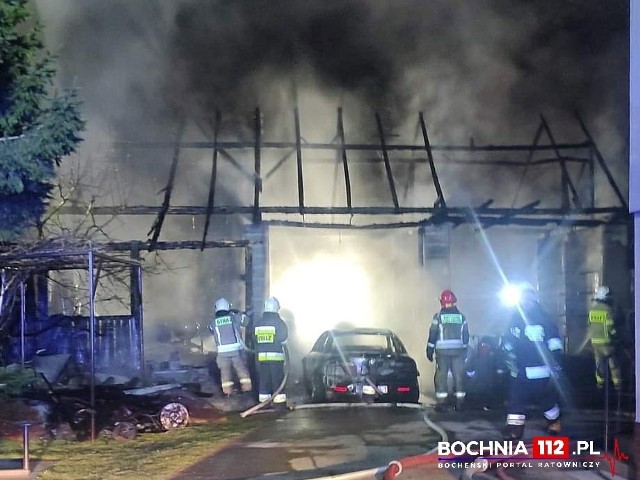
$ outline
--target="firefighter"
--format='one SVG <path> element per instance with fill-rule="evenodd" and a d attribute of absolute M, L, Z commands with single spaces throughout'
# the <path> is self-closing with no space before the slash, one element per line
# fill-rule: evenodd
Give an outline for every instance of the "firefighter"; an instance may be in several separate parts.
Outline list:
<path fill-rule="evenodd" d="M 213 336 L 217 349 L 216 361 L 221 375 L 221 387 L 225 395 L 231 395 L 234 390 L 234 372 L 239 380 L 241 392 L 250 392 L 252 388 L 251 378 L 243 355 L 244 346 L 241 340 L 240 327 L 245 325 L 246 317 L 238 312 L 231 310 L 231 306 L 227 299 L 219 298 L 214 305 L 215 315 L 208 327 Z"/>
<path fill-rule="evenodd" d="M 599 388 L 604 387 L 605 377 L 605 369 L 608 369 L 613 386 L 616 390 L 620 388 L 621 378 L 620 370 L 615 345 L 618 335 L 617 334 L 613 309 L 613 296 L 608 286 L 600 286 L 596 291 L 593 300 L 593 304 L 588 314 L 588 334 L 594 353 L 596 369 L 596 381 Z"/>
<path fill-rule="evenodd" d="M 504 336 L 503 345 L 511 378 L 508 400 L 505 438 L 509 440 L 520 440 L 524 432 L 526 416 L 524 408 L 531 403 L 535 403 L 543 410 L 543 414 L 547 421 L 547 429 L 549 434 L 557 434 L 561 431 L 557 384 L 563 347 L 557 326 L 553 320 L 542 308 L 538 302 L 537 290 L 529 283 L 521 286 L 519 303 L 510 323 L 509 329 Z"/>
<path fill-rule="evenodd" d="M 436 362 L 436 369 L 434 378 L 436 401 L 436 411 L 443 411 L 448 401 L 448 374 L 450 370 L 454 380 L 455 401 L 455 408 L 461 410 L 466 395 L 463 382 L 464 364 L 469 338 L 468 328 L 465 316 L 456 307 L 457 298 L 451 290 L 444 290 L 439 297 L 441 308 L 433 317 L 429 333 L 426 351 L 427 359 L 432 363 L 435 352 Z"/>
<path fill-rule="evenodd" d="M 258 367 L 259 402 L 264 402 L 273 395 L 284 380 L 284 363 L 285 359 L 284 344 L 288 337 L 288 329 L 286 324 L 279 315 L 280 306 L 278 300 L 272 296 L 264 301 L 264 312 L 261 318 L 254 323 L 254 338 L 257 355 Z M 272 402 L 275 409 L 286 409 L 286 395 L 283 390 L 273 396 Z"/>

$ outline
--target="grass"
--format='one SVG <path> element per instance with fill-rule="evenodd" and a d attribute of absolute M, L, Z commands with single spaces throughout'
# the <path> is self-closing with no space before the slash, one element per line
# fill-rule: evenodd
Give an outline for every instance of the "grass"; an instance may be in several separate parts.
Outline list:
<path fill-rule="evenodd" d="M 237 437 L 265 424 L 264 416 L 254 416 L 243 419 L 236 415 L 232 415 L 223 422 L 205 425 L 197 425 L 161 433 L 151 433 L 140 435 L 132 441 L 120 441 L 109 439 L 100 439 L 93 442 L 74 442 L 61 440 L 45 441 L 31 441 L 30 458 L 32 462 L 41 460 L 54 463 L 51 467 L 39 475 L 37 479 L 48 480 L 138 480 L 142 477 L 160 480 L 168 479 L 199 460 L 221 448 Z M 22 458 L 22 443 L 0 439 L 0 451 L 4 458 Z"/>

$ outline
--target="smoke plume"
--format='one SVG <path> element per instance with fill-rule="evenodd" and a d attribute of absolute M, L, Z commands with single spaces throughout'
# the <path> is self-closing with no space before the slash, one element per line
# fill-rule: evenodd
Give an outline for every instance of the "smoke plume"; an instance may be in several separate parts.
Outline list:
<path fill-rule="evenodd" d="M 581 110 L 595 128 L 607 126 L 622 138 L 626 133 L 626 110 L 628 47 L 628 2 L 617 0 L 606 2 L 590 0 L 560 2 L 500 0 L 422 2 L 418 0 L 395 2 L 356 0 L 311 3 L 300 0 L 267 2 L 182 0 L 170 2 L 143 0 L 83 1 L 51 0 L 37 2 L 50 39 L 50 45 L 63 67 L 62 83 L 74 83 L 82 89 L 89 110 L 123 132 L 182 114 L 210 116 L 216 107 L 238 121 L 249 119 L 256 105 L 263 108 L 266 118 L 290 109 L 296 98 L 296 92 L 319 91 L 335 103 L 350 102 L 347 112 L 356 123 L 370 124 L 373 110 L 382 111 L 391 125 L 397 125 L 423 108 L 438 138 L 448 141 L 465 141 L 469 135 L 485 141 L 529 140 L 541 111 L 566 123 L 575 109 Z"/>
<path fill-rule="evenodd" d="M 223 138 L 251 139 L 255 107 L 261 107 L 265 139 L 292 140 L 292 106 L 300 106 L 302 133 L 306 140 L 330 141 L 336 133 L 336 107 L 344 106 L 347 141 L 376 142 L 374 112 L 379 111 L 392 140 L 413 142 L 417 112 L 424 111 L 432 143 L 506 143 L 531 143 L 541 112 L 548 117 L 558 140 L 579 141 L 584 139 L 572 113 L 581 112 L 622 187 L 626 188 L 628 117 L 628 0 L 570 0 L 551 2 L 547 0 L 338 0 L 311 2 L 303 0 L 171 0 L 34 0 L 45 29 L 48 48 L 57 55 L 61 87 L 76 86 L 84 99 L 90 140 L 172 140 L 182 118 L 189 120 L 188 139 L 211 139 L 214 109 L 223 111 Z M 166 181 L 170 155 L 161 158 L 154 150 L 119 166 L 128 172 L 116 183 L 133 182 L 129 194 L 148 200 Z M 206 307 L 194 307 L 204 287 L 208 301 L 213 301 L 214 277 L 228 270 L 196 255 L 191 264 L 204 270 L 180 283 L 182 318 L 204 316 Z M 180 167 L 181 190 L 175 191 L 175 203 L 206 205 L 210 153 L 190 153 Z M 437 280 L 425 302 L 414 273 L 407 279 L 406 299 L 391 302 L 405 319 L 428 318 L 436 306 Z M 447 195 L 458 185 L 470 192 L 483 180 L 467 172 L 452 174 L 443 171 Z M 172 220 L 164 234 L 199 238 L 195 220 Z M 366 183 L 353 193 L 363 203 L 388 192 Z M 238 194 L 234 181 L 227 181 L 218 204 L 228 203 Z M 214 224 L 214 235 L 240 230 L 237 220 Z M 162 316 L 177 306 L 170 293 L 155 313 Z M 428 206 L 434 199 L 423 194 L 429 183 L 409 194 Z M 376 174 L 360 165 L 360 179 L 384 178 L 380 164 Z M 333 180 L 314 176 L 313 186 L 326 193 Z M 282 183 L 295 198 L 295 177 L 286 177 Z M 414 263 L 411 252 L 387 268 Z M 412 347 L 415 356 L 421 356 L 422 336 Z M 144 227 L 122 226 L 124 237 Z M 159 289 L 170 292 L 174 283 L 167 278 Z M 502 189 L 490 184 L 487 195 L 499 195 Z M 405 339 L 412 330 L 402 325 Z M 484 175 L 495 180 L 494 171 Z"/>

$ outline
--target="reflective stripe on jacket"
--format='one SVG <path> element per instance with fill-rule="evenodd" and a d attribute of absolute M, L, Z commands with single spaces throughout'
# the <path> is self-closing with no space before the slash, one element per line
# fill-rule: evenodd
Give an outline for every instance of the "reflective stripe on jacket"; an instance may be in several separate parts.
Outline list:
<path fill-rule="evenodd" d="M 552 370 L 557 366 L 557 359 L 563 350 L 563 344 L 559 334 L 557 326 L 554 321 L 542 308 L 540 304 L 536 303 L 527 310 L 519 309 L 514 313 L 508 330 L 504 336 L 502 348 L 506 355 L 506 363 L 512 377 L 523 375 L 529 380 L 551 377 Z"/>
<path fill-rule="evenodd" d="M 277 361 L 284 361 L 285 359 L 284 353 L 278 352 L 258 352 L 258 361 L 260 362 Z"/>

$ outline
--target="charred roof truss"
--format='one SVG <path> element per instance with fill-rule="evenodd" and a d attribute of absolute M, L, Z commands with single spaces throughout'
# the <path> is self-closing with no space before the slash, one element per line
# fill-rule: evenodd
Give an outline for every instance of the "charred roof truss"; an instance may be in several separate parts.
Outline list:
<path fill-rule="evenodd" d="M 223 141 L 220 137 L 222 114 L 217 110 L 211 126 L 214 140 L 194 142 L 183 140 L 184 121 L 174 142 L 121 142 L 118 146 L 128 149 L 173 149 L 173 156 L 162 205 L 93 206 L 93 215 L 155 215 L 156 219 L 149 232 L 148 250 L 156 249 L 164 220 L 167 215 L 205 215 L 205 225 L 200 247 L 205 248 L 212 215 L 249 215 L 253 223 L 265 222 L 275 225 L 330 228 L 394 228 L 446 223 L 454 224 L 476 223 L 486 227 L 497 225 L 515 225 L 541 227 L 557 225 L 594 226 L 606 223 L 628 223 L 627 204 L 592 136 L 581 118 L 576 113 L 576 120 L 585 136 L 584 141 L 576 143 L 558 143 L 545 116 L 540 115 L 540 122 L 532 143 L 527 145 L 477 145 L 472 141 L 467 145 L 431 145 L 423 112 L 418 115 L 417 133 L 422 142 L 403 144 L 390 142 L 380 115 L 375 113 L 378 141 L 374 143 L 346 143 L 342 108 L 337 111 L 336 135 L 330 143 L 307 142 L 302 135 L 298 108 L 293 113 L 295 141 L 264 141 L 261 109 L 256 108 L 253 117 L 253 140 Z M 494 207 L 491 197 L 472 206 L 455 206 L 446 198 L 435 160 L 436 155 L 444 157 L 438 160 L 447 165 L 461 165 L 468 169 L 475 166 L 516 167 L 522 168 L 516 195 L 510 207 Z M 342 168 L 345 204 L 341 206 L 326 206 L 310 205 L 306 196 L 304 176 L 304 153 L 311 150 L 334 151 L 336 161 L 327 160 L 335 169 Z M 213 151 L 206 205 L 171 205 L 180 152 L 185 149 L 205 149 Z M 389 205 L 354 205 L 351 166 L 361 162 L 383 163 L 390 200 Z M 518 196 L 528 170 L 538 166 L 556 167 L 560 178 L 560 201 L 557 207 L 540 206 L 540 199 L 517 207 Z M 428 165 L 428 173 L 436 199 L 433 205 L 404 206 L 398 194 L 398 186 L 392 167 L 408 162 L 411 176 L 421 164 Z M 227 161 L 248 181 L 253 184 L 253 200 L 241 205 L 216 205 L 216 186 L 220 179 L 219 159 Z M 297 205 L 262 205 L 261 200 L 264 184 L 296 154 L 296 179 Z M 618 205 L 596 206 L 595 182 L 596 165 L 603 173 Z M 580 165 L 581 175 L 586 172 L 588 188 L 579 191 L 568 169 L 569 164 Z M 371 222 L 357 225 L 352 222 L 353 216 L 377 216 L 392 216 L 398 221 Z M 262 153 L 268 151 L 281 151 L 278 161 L 263 174 Z M 315 215 L 349 216 L 346 222 L 309 222 L 305 217 Z M 427 158 L 392 158 L 398 152 L 425 153 Z M 504 153 L 526 154 L 526 161 L 496 157 Z M 253 151 L 253 168 L 236 157 Z M 84 209 L 68 206 L 61 210 L 69 214 L 86 213 Z M 355 159 L 348 156 L 355 152 L 372 152 L 372 159 L 362 155 Z M 533 159 L 536 152 L 550 152 L 551 158 Z M 295 220 L 268 217 L 293 214 L 300 216 Z M 422 219 L 406 221 L 403 215 L 421 215 Z M 540 143 L 544 135 L 549 143 Z M 540 191 L 540 195 L 548 197 L 549 193 Z M 445 157 L 455 152 L 456 158 Z M 484 158 L 473 158 L 481 153 Z"/>

